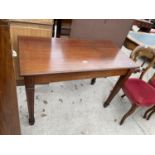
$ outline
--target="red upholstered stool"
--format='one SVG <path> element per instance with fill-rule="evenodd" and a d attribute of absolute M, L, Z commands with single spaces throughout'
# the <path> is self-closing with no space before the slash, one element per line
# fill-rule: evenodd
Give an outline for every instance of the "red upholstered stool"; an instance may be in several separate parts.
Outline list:
<path fill-rule="evenodd" d="M 129 99 L 131 101 L 132 105 L 131 109 L 125 114 L 120 122 L 120 125 L 122 125 L 126 118 L 134 112 L 138 106 L 150 106 L 155 105 L 155 88 L 151 86 L 151 85 L 140 79 L 132 78 L 131 78 L 127 80 L 124 84 L 122 88 L 124 92 Z"/>
<path fill-rule="evenodd" d="M 134 78 L 130 78 L 132 79 L 128 79 L 125 83 L 122 89 L 123 89 L 123 90 L 131 102 L 138 105 L 143 106 L 149 106 L 155 104 L 155 88 L 154 88 L 149 84 L 142 80 Z"/>

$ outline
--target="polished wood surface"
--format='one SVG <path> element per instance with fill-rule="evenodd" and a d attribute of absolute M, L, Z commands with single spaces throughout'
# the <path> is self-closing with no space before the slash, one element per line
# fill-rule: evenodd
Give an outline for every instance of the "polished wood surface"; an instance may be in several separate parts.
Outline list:
<path fill-rule="evenodd" d="M 9 24 L 0 20 L 0 134 L 13 134 L 15 135 L 20 134 L 20 129 L 19 118 L 17 100 L 16 87 L 15 78 L 15 74 L 13 68 L 12 52 L 11 47 L 10 41 Z"/>
<path fill-rule="evenodd" d="M 54 39 L 31 37 L 19 37 L 19 41 L 20 73 L 21 76 L 40 75 L 51 74 L 81 72 L 98 71 L 111 70 L 109 71 L 121 69 L 133 68 L 137 67 L 134 62 L 127 57 L 123 52 L 118 50 L 118 49 L 112 42 L 108 41 L 87 41 L 67 39 Z"/>
<path fill-rule="evenodd" d="M 130 59 L 121 51 L 110 41 L 92 41 L 84 40 L 62 39 L 54 39 L 35 37 L 19 37 L 19 57 L 20 71 L 20 75 L 24 77 L 26 89 L 27 101 L 28 108 L 29 114 L 29 124 L 33 125 L 35 121 L 34 114 L 34 95 L 35 91 L 34 88 L 35 84 L 40 84 L 44 83 L 69 80 L 82 79 L 97 77 L 105 77 L 112 76 L 121 75 L 119 82 L 112 92 L 107 101 L 106 100 L 106 105 L 108 105 L 114 96 L 118 91 L 121 87 L 123 83 L 128 77 L 128 73 L 139 66 Z"/>

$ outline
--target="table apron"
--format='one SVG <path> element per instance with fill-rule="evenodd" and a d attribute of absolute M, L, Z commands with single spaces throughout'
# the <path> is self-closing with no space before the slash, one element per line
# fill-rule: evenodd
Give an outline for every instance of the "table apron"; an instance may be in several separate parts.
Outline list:
<path fill-rule="evenodd" d="M 73 80 L 86 79 L 93 78 L 102 77 L 117 76 L 124 75 L 131 69 L 120 69 L 116 70 L 112 70 L 98 71 L 83 72 L 69 73 L 61 73 L 45 75 L 30 76 L 34 78 L 34 83 L 37 84 L 43 84 L 51 82 L 66 81 Z"/>

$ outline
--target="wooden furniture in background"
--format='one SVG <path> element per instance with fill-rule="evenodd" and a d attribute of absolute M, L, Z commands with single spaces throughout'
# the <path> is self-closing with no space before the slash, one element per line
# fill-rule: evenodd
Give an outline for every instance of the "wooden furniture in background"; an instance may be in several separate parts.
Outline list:
<path fill-rule="evenodd" d="M 10 41 L 10 37 L 9 26 L 8 22 L 1 20 L 0 21 L 0 134 L 13 134 L 15 135 L 20 134 L 20 129 L 19 118 L 17 100 L 16 88 L 15 73 L 13 67 L 12 53 Z"/>
<path fill-rule="evenodd" d="M 73 19 L 72 22 L 70 38 L 80 39 L 99 40 L 110 40 L 114 42 L 118 48 L 121 48 L 129 31 L 130 30 L 133 23 L 133 20 L 129 19 Z"/>
<path fill-rule="evenodd" d="M 72 22 L 72 19 L 54 19 L 54 23 L 53 27 L 54 25 L 53 30 L 57 32 L 56 33 L 55 37 L 60 38 L 62 36 L 69 36 L 70 34 Z"/>
<path fill-rule="evenodd" d="M 30 36 L 47 37 L 51 38 L 52 36 L 52 30 L 53 20 L 49 19 L 11 19 L 13 20 L 9 20 L 10 24 L 10 29 L 11 37 L 12 47 L 17 53 L 17 57 L 14 57 L 14 63 L 16 75 L 17 84 L 19 85 L 24 83 L 23 80 L 23 78 L 19 76 L 19 72 L 18 55 L 18 36 Z"/>
<path fill-rule="evenodd" d="M 20 71 L 20 75 L 24 77 L 26 89 L 28 109 L 29 109 L 29 122 L 32 126 L 34 123 L 34 90 L 35 84 L 49 83 L 49 82 L 70 80 L 91 78 L 94 77 L 105 77 L 112 76 L 121 75 L 121 79 L 118 87 L 120 87 L 124 80 L 127 79 L 128 72 L 133 69 L 139 67 L 131 60 L 121 51 L 115 46 L 113 42 L 109 41 L 86 41 L 70 39 L 55 39 L 57 38 L 51 39 L 47 38 L 27 37 L 19 37 L 19 55 Z M 114 91 L 118 91 L 117 87 Z"/>
<path fill-rule="evenodd" d="M 140 29 L 140 31 L 146 32 L 150 32 L 151 29 L 153 25 L 153 23 L 147 20 L 141 19 L 135 19 L 133 23 L 133 25 L 137 25 Z"/>
<path fill-rule="evenodd" d="M 128 34 L 124 44 L 128 49 L 133 50 L 138 46 L 140 45 L 143 46 L 148 46 L 154 48 L 155 48 L 155 34 L 153 34 L 142 32 L 138 32 L 130 31 Z"/>
<path fill-rule="evenodd" d="M 144 55 L 146 55 L 144 56 L 151 60 L 152 58 L 152 54 L 148 51 L 148 47 L 154 49 L 155 49 L 155 34 L 146 33 L 142 32 L 136 32 L 130 31 L 129 34 L 128 34 L 124 44 L 126 47 L 127 48 L 133 51 L 134 51 L 134 50 L 137 46 L 141 47 L 145 47 L 143 48 L 141 48 L 141 54 Z"/>

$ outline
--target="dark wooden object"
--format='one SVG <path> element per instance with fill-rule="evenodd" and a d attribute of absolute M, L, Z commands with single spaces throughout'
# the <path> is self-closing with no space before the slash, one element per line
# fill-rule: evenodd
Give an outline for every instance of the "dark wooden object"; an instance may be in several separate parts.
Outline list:
<path fill-rule="evenodd" d="M 143 118 L 147 120 L 151 119 L 150 118 L 153 114 L 154 112 L 155 114 L 155 106 L 154 106 L 150 108 L 144 113 L 144 114 Z"/>
<path fill-rule="evenodd" d="M 120 125 L 122 125 L 127 117 L 128 117 L 133 113 L 134 113 L 137 107 L 137 105 L 133 104 L 130 109 L 122 118 L 120 122 Z"/>
<path fill-rule="evenodd" d="M 151 29 L 153 25 L 153 23 L 149 21 L 145 20 L 135 19 L 133 23 L 133 25 L 137 25 L 140 29 L 140 31 L 147 32 L 149 32 Z"/>
<path fill-rule="evenodd" d="M 29 121 L 31 125 L 34 124 L 34 85 L 37 84 L 49 83 L 49 82 L 70 80 L 81 79 L 85 79 L 95 77 L 106 77 L 111 76 L 122 75 L 121 79 L 127 78 L 128 72 L 133 69 L 139 66 L 131 60 L 110 41 L 90 41 L 86 40 L 84 41 L 80 40 L 66 39 L 54 39 L 31 37 L 19 37 L 19 55 L 20 71 L 20 75 L 24 77 L 25 81 L 27 96 L 28 105 L 29 111 Z"/>
<path fill-rule="evenodd" d="M 56 29 L 54 29 L 56 32 L 56 37 L 59 38 L 62 36 L 69 36 L 70 34 L 71 29 L 72 21 L 71 19 L 55 19 L 54 22 L 54 28 Z"/>
<path fill-rule="evenodd" d="M 19 114 L 18 113 L 17 99 L 16 88 L 15 75 L 13 67 L 12 53 L 10 41 L 9 24 L 6 22 L 2 20 L 0 20 L 0 134 L 11 134 L 15 135 L 20 134 Z"/>
<path fill-rule="evenodd" d="M 57 26 L 56 37 L 59 38 L 60 38 L 61 34 L 62 21 L 62 19 L 56 19 Z"/>

